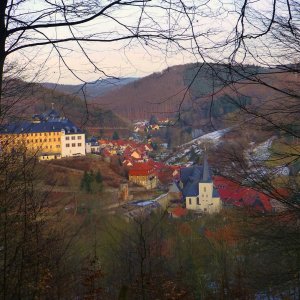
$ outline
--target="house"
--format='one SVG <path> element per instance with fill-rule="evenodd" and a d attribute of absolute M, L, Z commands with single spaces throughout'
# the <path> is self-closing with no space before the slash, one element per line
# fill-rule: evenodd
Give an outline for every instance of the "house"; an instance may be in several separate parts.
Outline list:
<path fill-rule="evenodd" d="M 133 161 L 130 159 L 124 159 L 122 163 L 123 166 L 128 167 L 132 167 L 133 165 Z"/>
<path fill-rule="evenodd" d="M 263 212 L 263 213 L 267 212 L 271 212 L 273 210 L 269 196 L 250 187 L 239 186 L 239 184 L 221 176 L 214 176 L 214 182 L 215 186 L 218 190 L 222 201 L 226 206 L 243 207 L 251 208 L 257 211 Z"/>
<path fill-rule="evenodd" d="M 41 160 L 47 160 L 70 156 L 78 156 L 85 155 L 85 134 L 68 119 L 64 117 L 61 117 L 53 108 L 47 112 L 41 114 L 37 114 L 33 116 L 31 121 L 25 121 L 7 124 L 1 127 L 0 132 L 0 140 L 1 150 L 6 152 L 17 151 L 22 149 L 26 152 L 36 156 Z"/>
<path fill-rule="evenodd" d="M 183 208 L 179 206 L 180 207 L 171 208 L 169 211 L 170 216 L 174 218 L 179 218 L 187 216 L 188 212 L 189 211 L 185 208 Z"/>
<path fill-rule="evenodd" d="M 156 131 L 160 129 L 159 125 L 157 124 L 152 124 L 154 125 L 150 125 L 150 129 L 154 131 Z"/>
<path fill-rule="evenodd" d="M 130 156 L 134 158 L 135 159 L 141 159 L 142 157 L 142 156 L 139 150 L 135 150 L 131 152 Z"/>
<path fill-rule="evenodd" d="M 140 162 L 138 163 L 134 163 L 134 165 L 130 168 L 129 173 L 129 181 L 133 182 L 146 188 L 147 189 L 153 189 L 157 187 L 158 181 L 156 173 L 153 164 L 150 162 Z"/>
<path fill-rule="evenodd" d="M 86 153 L 100 153 L 100 145 L 96 138 L 94 137 L 91 138 L 87 140 L 86 141 L 86 146 L 85 144 L 86 149 Z"/>
<path fill-rule="evenodd" d="M 181 169 L 180 174 L 180 179 L 179 186 L 181 190 L 186 206 L 188 210 L 200 211 L 206 213 L 216 213 L 220 211 L 222 207 L 222 203 L 219 195 L 217 190 L 214 186 L 213 182 L 206 157 L 205 156 L 203 166 L 196 165 L 189 167 Z"/>

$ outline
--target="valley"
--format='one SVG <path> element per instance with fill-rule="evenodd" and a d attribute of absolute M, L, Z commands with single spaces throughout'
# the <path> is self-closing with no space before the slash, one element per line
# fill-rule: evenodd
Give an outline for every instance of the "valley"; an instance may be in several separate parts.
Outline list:
<path fill-rule="evenodd" d="M 104 91 L 93 91 L 87 102 L 78 95 L 73 95 L 74 87 L 56 87 L 53 91 L 52 85 L 17 83 L 26 86 L 23 103 L 31 103 L 15 118 L 18 108 L 6 118 L 0 129 L 1 165 L 9 161 L 15 166 L 0 176 L 3 183 L 17 174 L 17 178 L 33 205 L 36 196 L 41 206 L 32 222 L 47 224 L 47 233 L 56 232 L 58 244 L 46 255 L 60 257 L 60 249 L 65 248 L 69 258 L 59 264 L 65 280 L 67 276 L 64 270 L 72 273 L 75 281 L 68 283 L 70 296 L 80 285 L 80 294 L 95 287 L 85 286 L 87 279 L 104 288 L 103 299 L 118 299 L 124 288 L 127 299 L 139 294 L 141 269 L 147 279 L 146 288 L 152 296 L 176 294 L 173 299 L 197 299 L 195 293 L 205 293 L 207 299 L 219 299 L 228 293 L 235 299 L 236 295 L 243 295 L 241 299 L 267 299 L 268 295 L 278 295 L 279 291 L 274 287 L 269 290 L 271 274 L 278 272 L 278 255 L 285 257 L 279 268 L 284 273 L 294 271 L 294 259 L 284 252 L 286 239 L 279 243 L 275 254 L 271 244 L 259 235 L 258 225 L 267 236 L 275 233 L 269 227 L 295 235 L 295 212 L 299 204 L 294 199 L 299 182 L 299 139 L 296 135 L 298 128 L 290 127 L 291 121 L 279 110 L 287 98 L 276 98 L 277 92 L 270 87 L 271 83 L 284 89 L 294 87 L 298 81 L 270 70 L 264 75 L 265 84 L 250 83 L 252 77 L 245 79 L 237 69 L 235 83 L 229 83 L 224 65 L 217 66 L 219 85 L 212 98 L 213 91 L 208 77 L 202 72 L 191 86 L 188 78 L 192 78 L 197 65 L 183 65 L 169 68 L 144 78 L 131 80 Z M 239 279 L 237 272 L 243 272 L 244 285 L 262 283 L 256 287 L 246 290 L 236 285 Z M 3 185 L 10 194 L 12 204 L 18 197 L 19 188 Z M 250 67 L 245 70 L 255 77 L 257 72 L 267 71 Z M 257 117 L 273 109 L 276 113 L 262 119 Z M 153 289 L 159 283 L 165 286 L 165 291 Z M 199 273 L 200 278 L 190 279 L 192 273 Z M 294 287 L 296 283 L 289 276 L 289 286 Z M 56 288 L 62 291 L 63 285 L 55 283 Z M 51 264 L 52 274 L 59 275 Z M 48 278 L 49 284 L 54 285 L 53 278 Z M 245 262 L 241 266 L 237 256 Z M 290 101 L 292 111 L 295 100 Z M 227 261 L 219 260 L 220 254 Z M 229 287 L 222 288 L 222 281 Z"/>

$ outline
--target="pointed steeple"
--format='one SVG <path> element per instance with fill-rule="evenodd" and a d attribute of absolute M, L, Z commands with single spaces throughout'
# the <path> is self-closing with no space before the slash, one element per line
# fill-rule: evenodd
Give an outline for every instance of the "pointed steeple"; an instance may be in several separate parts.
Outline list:
<path fill-rule="evenodd" d="M 203 182 L 207 182 L 209 178 L 209 168 L 207 158 L 206 149 L 204 150 L 203 163 Z"/>

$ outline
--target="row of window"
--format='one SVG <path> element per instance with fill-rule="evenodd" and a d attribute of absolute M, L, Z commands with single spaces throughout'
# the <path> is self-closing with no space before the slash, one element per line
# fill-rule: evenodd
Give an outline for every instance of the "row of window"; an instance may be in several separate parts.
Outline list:
<path fill-rule="evenodd" d="M 60 145 L 56 145 L 56 148 L 60 148 Z M 48 146 L 47 145 L 43 148 L 48 149 Z M 52 145 L 51 146 L 50 144 L 49 149 L 52 149 Z"/>
<path fill-rule="evenodd" d="M 33 150 L 37 149 L 36 150 L 46 149 L 50 149 L 54 148 L 54 146 L 50 145 L 49 147 L 48 145 L 44 147 L 40 146 L 34 146 L 32 145 L 28 148 Z M 60 145 L 55 145 L 56 150 L 57 149 L 61 148 L 60 147 Z"/>
<path fill-rule="evenodd" d="M 56 141 L 60 142 L 61 139 L 59 138 L 52 138 L 54 139 L 48 138 L 50 139 L 40 139 L 24 140 L 14 140 L 14 139 L 10 141 L 13 144 L 17 144 L 28 143 L 26 144 L 33 143 L 37 143 L 41 142 L 39 143 L 48 142 L 56 142 Z M 0 142 L 3 144 L 6 142 L 2 141 Z"/>
<path fill-rule="evenodd" d="M 82 138 L 82 136 L 77 136 L 78 141 L 79 140 L 83 139 Z M 71 140 L 75 140 L 76 138 L 75 136 L 71 136 Z M 66 140 L 70 140 L 70 137 L 68 136 L 65 137 Z"/>
<path fill-rule="evenodd" d="M 29 144 L 29 142 L 33 143 L 34 141 L 35 143 L 42 142 L 56 142 L 56 139 L 59 143 L 61 139 L 59 138 L 55 139 L 57 138 L 53 138 L 53 141 L 50 137 L 49 139 L 43 139 L 45 140 L 41 139 L 38 139 L 25 141 L 28 142 Z"/>
<path fill-rule="evenodd" d="M 34 136 L 56 136 L 60 134 L 60 132 L 42 132 L 40 133 L 30 133 L 16 134 L 17 138 L 18 137 L 28 136 L 26 137 Z"/>
<path fill-rule="evenodd" d="M 72 143 L 71 146 L 72 147 L 76 147 L 76 143 Z M 82 146 L 82 143 L 78 143 L 77 146 L 80 147 Z M 70 144 L 68 143 L 67 142 L 66 147 L 70 147 Z"/>

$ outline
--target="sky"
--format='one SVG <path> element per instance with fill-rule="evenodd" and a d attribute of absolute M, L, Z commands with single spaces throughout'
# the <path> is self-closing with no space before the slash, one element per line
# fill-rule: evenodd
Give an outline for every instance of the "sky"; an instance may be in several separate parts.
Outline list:
<path fill-rule="evenodd" d="M 142 77 L 155 72 L 159 72 L 170 66 L 205 60 L 219 62 L 226 62 L 226 58 L 232 50 L 233 43 L 229 43 L 230 46 L 225 47 L 221 44 L 226 38 L 230 40 L 233 34 L 232 30 L 238 19 L 240 6 L 243 1 L 235 0 L 222 1 L 216 0 L 186 0 L 184 7 L 181 0 L 166 1 L 162 0 L 154 0 L 141 7 L 141 2 L 137 2 L 133 5 L 117 5 L 107 10 L 104 15 L 85 24 L 68 28 L 45 28 L 29 31 L 22 35 L 17 45 L 24 45 L 28 43 L 45 41 L 45 36 L 49 39 L 58 39 L 72 36 L 96 39 L 101 39 L 101 42 L 72 42 L 56 44 L 56 47 L 48 46 L 38 46 L 21 49 L 10 54 L 8 60 L 16 62 L 26 70 L 24 76 L 37 81 L 57 82 L 61 84 L 77 84 L 83 81 L 92 81 L 110 76 L 121 77 Z M 60 14 L 49 14 L 56 4 L 61 4 L 62 0 L 52 0 L 47 3 L 42 0 L 25 0 L 14 13 L 23 21 L 33 24 L 52 23 L 64 21 L 64 16 Z M 78 0 L 64 0 L 66 4 L 77 4 L 67 15 L 68 20 L 78 19 L 78 15 L 73 14 L 75 8 L 80 13 L 85 13 L 79 18 L 86 18 L 113 1 L 86 0 L 89 6 L 87 12 L 85 6 L 79 6 L 86 1 Z M 152 38 L 129 39 L 113 42 L 105 42 L 113 38 L 121 38 L 138 33 L 141 35 L 150 34 Z M 258 1 L 253 2 L 262 12 L 272 0 Z M 18 32 L 9 39 L 9 47 L 19 36 Z M 45 17 L 40 18 L 42 9 Z M 12 22 L 11 27 L 19 26 Z M 168 42 L 165 37 L 169 38 Z"/>

